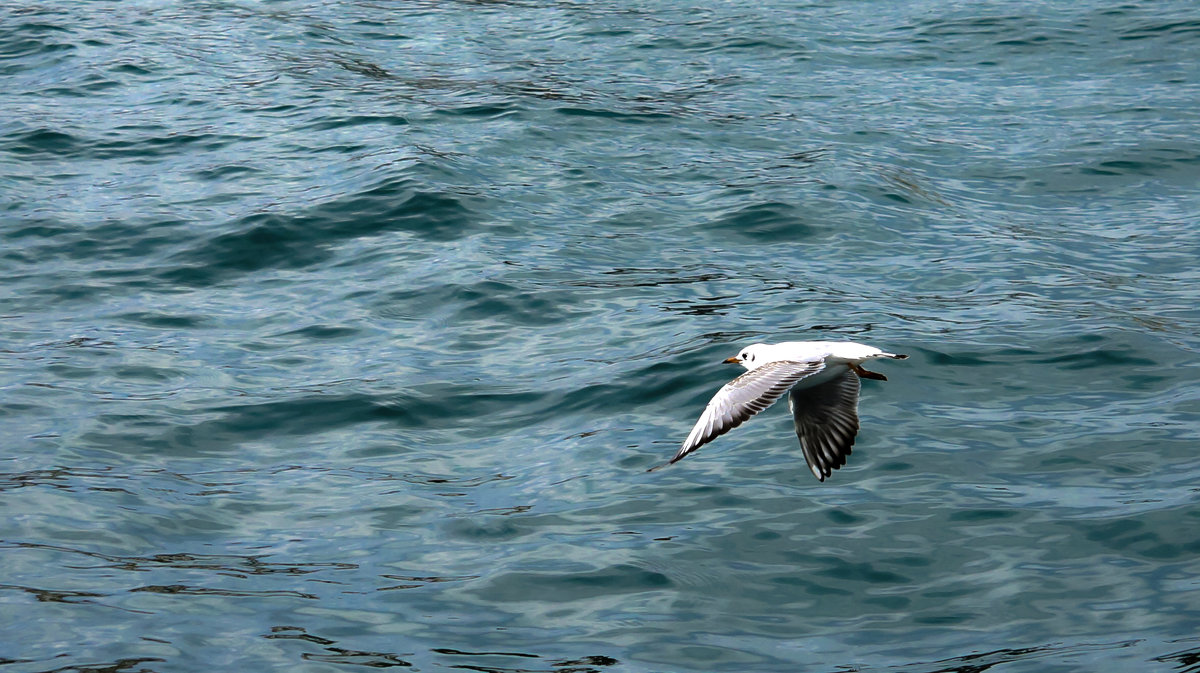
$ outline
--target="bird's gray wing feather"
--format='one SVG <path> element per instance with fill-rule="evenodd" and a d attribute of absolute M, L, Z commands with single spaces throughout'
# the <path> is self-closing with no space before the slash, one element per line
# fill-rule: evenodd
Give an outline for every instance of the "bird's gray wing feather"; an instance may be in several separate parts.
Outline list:
<path fill-rule="evenodd" d="M 804 457 L 814 475 L 820 482 L 831 475 L 832 471 L 844 465 L 854 443 L 859 427 L 857 410 L 860 388 L 859 378 L 854 371 L 847 369 L 844 374 L 814 387 L 792 390 L 789 396 L 789 404 Z"/>
<path fill-rule="evenodd" d="M 767 408 L 801 379 L 821 371 L 824 367 L 823 361 L 778 361 L 769 363 L 741 375 L 721 388 L 711 400 L 685 441 L 669 463 L 674 463 L 708 442 L 740 425 L 751 417 Z"/>

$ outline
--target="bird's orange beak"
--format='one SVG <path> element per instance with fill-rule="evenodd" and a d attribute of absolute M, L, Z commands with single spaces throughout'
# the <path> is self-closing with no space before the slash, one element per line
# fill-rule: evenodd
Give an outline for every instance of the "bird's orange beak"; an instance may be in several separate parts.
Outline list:
<path fill-rule="evenodd" d="M 730 357 L 723 361 L 724 363 L 741 364 L 742 360 L 737 357 Z"/>

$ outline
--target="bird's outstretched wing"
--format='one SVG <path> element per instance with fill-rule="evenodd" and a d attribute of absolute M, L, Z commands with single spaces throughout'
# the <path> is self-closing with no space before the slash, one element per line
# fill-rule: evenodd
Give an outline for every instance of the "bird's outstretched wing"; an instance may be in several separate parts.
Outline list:
<path fill-rule="evenodd" d="M 859 378 L 852 369 L 847 369 L 842 375 L 813 387 L 792 390 L 789 396 L 789 405 L 803 454 L 814 476 L 820 481 L 830 476 L 832 471 L 844 465 L 854 443 L 859 427 L 857 410 L 860 388 Z"/>
<path fill-rule="evenodd" d="M 811 361 L 778 361 L 765 364 L 738 377 L 721 388 L 711 400 L 681 447 L 668 464 L 676 462 L 706 443 L 737 427 L 756 414 L 766 409 L 801 379 L 821 371 L 824 367 L 823 360 Z"/>

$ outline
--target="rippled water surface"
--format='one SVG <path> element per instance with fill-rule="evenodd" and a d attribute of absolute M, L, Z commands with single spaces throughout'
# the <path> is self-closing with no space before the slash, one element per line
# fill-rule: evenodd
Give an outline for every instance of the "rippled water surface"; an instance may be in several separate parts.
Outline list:
<path fill-rule="evenodd" d="M 1057 3 L 831 2 L 298 2 L 15 2 L 0 11 L 0 568 L 0 671 L 397 670 L 584 673 L 598 671 L 1200 671 L 1200 11 L 1194 2 Z M 864 382 L 861 433 L 849 464 L 823 484 L 811 478 L 782 405 L 665 471 L 644 471 L 671 456 L 712 393 L 735 373 L 720 363 L 748 342 L 849 338 L 913 356 L 878 366 L 891 380 Z"/>

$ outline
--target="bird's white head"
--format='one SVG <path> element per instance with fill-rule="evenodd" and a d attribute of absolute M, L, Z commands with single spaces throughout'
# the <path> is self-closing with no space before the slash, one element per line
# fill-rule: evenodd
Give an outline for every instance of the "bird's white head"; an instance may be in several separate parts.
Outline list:
<path fill-rule="evenodd" d="M 769 345 L 756 343 L 745 347 L 741 350 L 737 356 L 726 359 L 724 363 L 733 363 L 741 365 L 748 370 L 752 370 L 761 365 L 769 360 L 765 352 Z"/>

